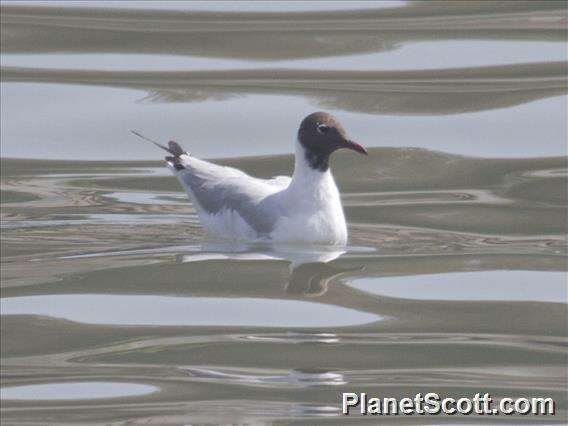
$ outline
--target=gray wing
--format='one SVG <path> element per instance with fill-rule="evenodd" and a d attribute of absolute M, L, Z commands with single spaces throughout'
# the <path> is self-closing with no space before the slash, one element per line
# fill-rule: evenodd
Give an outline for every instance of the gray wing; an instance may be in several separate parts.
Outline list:
<path fill-rule="evenodd" d="M 233 168 L 216 165 L 212 163 L 194 158 L 184 154 L 178 157 L 179 161 L 170 165 L 191 199 L 207 214 L 216 214 L 225 210 L 232 210 L 238 213 L 248 225 L 260 235 L 265 235 L 271 232 L 282 212 L 280 206 L 278 193 L 288 186 L 291 178 L 280 177 L 269 180 L 264 180 L 252 177 L 241 171 Z"/>

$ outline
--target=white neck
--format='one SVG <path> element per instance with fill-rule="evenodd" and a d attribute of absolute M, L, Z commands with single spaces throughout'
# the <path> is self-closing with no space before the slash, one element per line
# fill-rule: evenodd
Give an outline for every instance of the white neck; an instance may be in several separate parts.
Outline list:
<path fill-rule="evenodd" d="M 316 188 L 323 185 L 335 185 L 330 169 L 323 172 L 319 170 L 312 168 L 308 162 L 306 156 L 305 148 L 296 140 L 295 149 L 295 163 L 293 176 L 289 188 L 295 190 L 302 192 L 307 192 L 312 191 Z"/>

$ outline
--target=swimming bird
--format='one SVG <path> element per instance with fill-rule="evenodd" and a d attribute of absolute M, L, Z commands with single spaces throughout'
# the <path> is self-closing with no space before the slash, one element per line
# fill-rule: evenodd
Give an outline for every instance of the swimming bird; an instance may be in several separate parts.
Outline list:
<path fill-rule="evenodd" d="M 367 155 L 365 148 L 350 139 L 337 119 L 327 112 L 315 112 L 304 118 L 300 125 L 295 146 L 295 163 L 292 177 L 279 176 L 271 179 L 255 178 L 238 169 L 214 164 L 191 156 L 172 140 L 165 146 L 150 140 L 170 154 L 165 158 L 168 166 L 181 184 L 197 211 L 201 224 L 212 236 L 237 240 L 287 242 L 318 244 L 345 245 L 347 241 L 347 227 L 339 192 L 330 169 L 330 155 L 337 150 L 345 148 Z M 137 132 L 133 133 L 149 141 Z"/>

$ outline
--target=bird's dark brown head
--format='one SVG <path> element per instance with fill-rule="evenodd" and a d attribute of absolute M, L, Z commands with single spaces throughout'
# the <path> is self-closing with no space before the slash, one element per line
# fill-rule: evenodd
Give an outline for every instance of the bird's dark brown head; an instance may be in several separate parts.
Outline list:
<path fill-rule="evenodd" d="M 322 112 L 316 112 L 309 115 L 301 122 L 298 134 L 298 140 L 305 150 L 308 163 L 313 168 L 322 171 L 328 170 L 329 166 L 329 157 L 335 151 L 342 148 L 350 149 L 363 154 L 367 155 L 367 151 L 360 145 L 348 138 L 345 131 L 337 119 L 328 113 Z"/>

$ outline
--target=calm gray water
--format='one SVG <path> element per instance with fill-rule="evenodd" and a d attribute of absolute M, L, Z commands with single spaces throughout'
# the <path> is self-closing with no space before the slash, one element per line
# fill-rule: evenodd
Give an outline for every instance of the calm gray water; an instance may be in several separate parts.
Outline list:
<path fill-rule="evenodd" d="M 555 417 L 420 416 L 380 418 L 349 416 L 349 423 L 459 424 L 563 424 L 567 422 L 567 262 L 566 251 L 568 188 L 567 125 L 567 10 L 564 2 L 87 2 L 13 2 L 1 2 L 1 233 L 1 402 L 2 424 L 347 424 L 340 414 L 341 392 L 364 392 L 373 396 L 402 397 L 429 392 L 457 398 L 487 392 L 495 398 L 549 396 L 557 401 Z M 132 128 L 159 140 L 176 139 L 196 156 L 209 157 L 262 177 L 292 173 L 292 145 L 300 119 L 319 108 L 337 115 L 354 138 L 371 149 L 368 158 L 340 152 L 332 162 L 349 224 L 350 238 L 348 247 L 310 247 L 213 241 L 203 233 L 193 208 L 160 160 L 160 152 L 128 134 Z"/>

